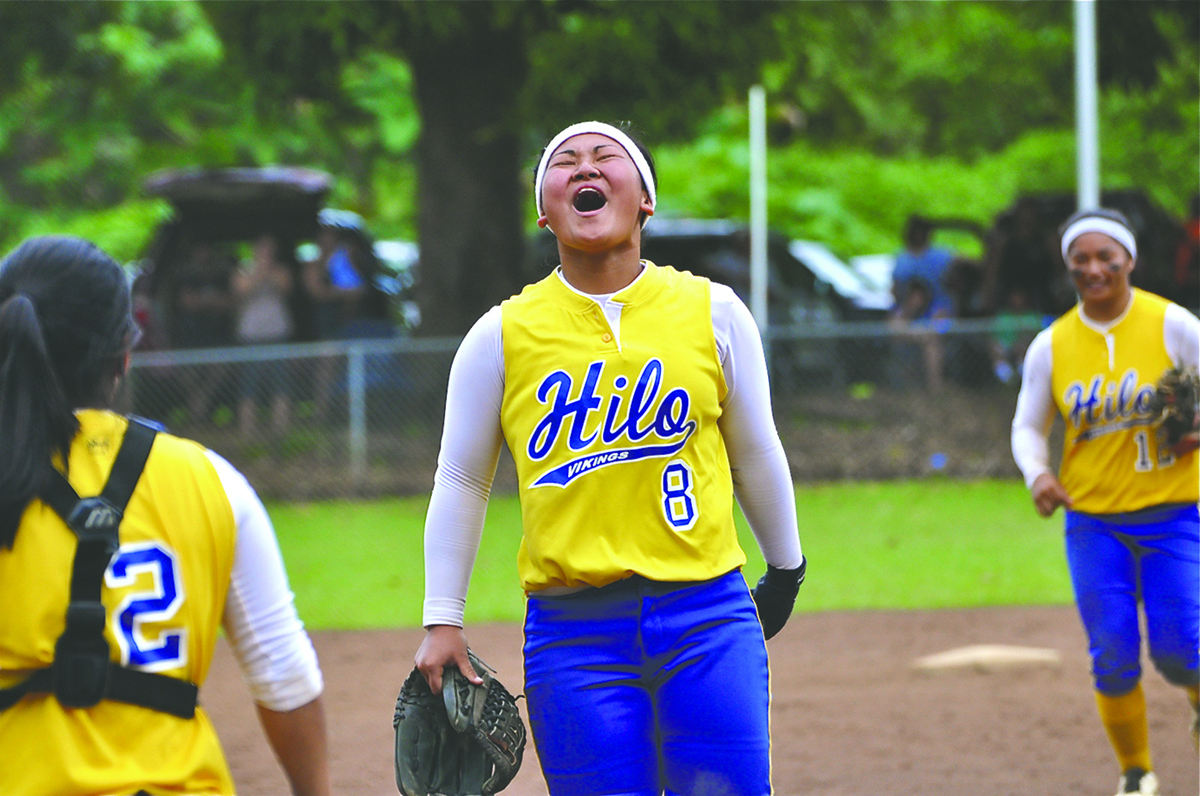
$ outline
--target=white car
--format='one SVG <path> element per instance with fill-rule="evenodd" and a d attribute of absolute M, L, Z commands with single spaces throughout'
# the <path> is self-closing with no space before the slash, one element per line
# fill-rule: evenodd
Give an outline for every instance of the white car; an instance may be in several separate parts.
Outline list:
<path fill-rule="evenodd" d="M 861 255 L 850 258 L 849 265 L 853 270 L 869 282 L 875 290 L 885 292 L 891 301 L 892 281 L 892 275 L 895 265 L 895 255 L 890 253 L 883 253 L 879 254 Z"/>
<path fill-rule="evenodd" d="M 815 276 L 856 307 L 865 310 L 886 311 L 891 308 L 893 301 L 891 293 L 890 270 L 885 284 L 874 281 L 843 261 L 823 244 L 805 240 L 791 240 L 788 246 L 789 253 L 808 268 Z"/>

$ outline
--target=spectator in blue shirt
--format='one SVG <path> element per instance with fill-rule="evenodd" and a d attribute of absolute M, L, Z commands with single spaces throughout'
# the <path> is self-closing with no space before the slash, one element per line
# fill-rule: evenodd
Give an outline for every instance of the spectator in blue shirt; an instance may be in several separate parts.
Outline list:
<path fill-rule="evenodd" d="M 897 254 L 893 274 L 893 295 L 899 308 L 913 281 L 921 280 L 932 289 L 932 297 L 921 318 L 950 317 L 954 314 L 954 302 L 944 283 L 945 274 L 955 256 L 951 251 L 930 245 L 934 227 L 932 222 L 919 216 L 911 216 L 908 220 L 904 234 L 905 249 Z"/>
<path fill-rule="evenodd" d="M 955 314 L 955 303 L 946 283 L 945 276 L 955 257 L 949 250 L 933 247 L 931 241 L 934 225 L 928 220 L 918 216 L 910 216 L 904 234 L 905 249 L 897 255 L 893 272 L 893 289 L 894 305 L 891 317 L 892 326 L 897 335 L 897 347 L 894 364 L 904 370 L 911 369 L 904 364 L 915 358 L 917 350 L 922 363 L 927 389 L 934 394 L 943 389 L 944 349 L 941 334 L 943 324 Z"/>

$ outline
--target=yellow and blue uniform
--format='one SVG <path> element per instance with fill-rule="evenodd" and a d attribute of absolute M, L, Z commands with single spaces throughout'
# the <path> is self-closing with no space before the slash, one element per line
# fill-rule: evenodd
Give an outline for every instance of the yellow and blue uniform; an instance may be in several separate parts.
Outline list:
<path fill-rule="evenodd" d="M 1173 365 L 1163 341 L 1164 316 L 1169 302 L 1152 294 L 1135 289 L 1134 307 L 1107 335 L 1085 324 L 1077 311 L 1068 312 L 1051 326 L 1052 392 L 1065 426 L 1061 481 L 1074 503 L 1073 509 L 1093 515 L 1135 511 L 1164 503 L 1196 503 L 1200 476 L 1194 454 L 1178 459 L 1156 445 L 1150 405 L 1158 378 Z"/>
<path fill-rule="evenodd" d="M 523 587 L 529 592 L 525 629 L 526 694 L 542 767 L 553 794 L 698 792 L 769 793 L 767 655 L 751 596 L 739 570 L 745 559 L 734 532 L 730 467 L 718 423 L 726 388 L 714 334 L 708 280 L 647 263 L 641 276 L 611 299 L 621 305 L 619 328 L 613 328 L 594 300 L 570 290 L 555 273 L 501 305 L 504 373 L 501 427 L 517 468 L 524 528 L 518 564 Z M 603 766 L 597 766 L 594 749 L 605 749 Z M 659 747 L 671 751 L 660 761 Z"/>
<path fill-rule="evenodd" d="M 120 529 L 120 546 L 106 571 L 100 599 L 106 609 L 105 635 L 114 663 L 201 684 L 207 675 L 224 609 L 233 563 L 236 534 L 235 519 L 218 474 L 201 445 L 160 432 L 127 507 Z M 193 719 L 183 719 L 158 711 L 108 700 L 86 709 L 65 709 L 52 694 L 34 694 L 0 713 L 0 743 L 8 760 L 31 761 L 27 764 L 0 766 L 0 793 L 18 796 L 41 794 L 111 794 L 143 790 L 153 794 L 232 794 L 233 783 L 213 726 L 200 707 Z M 26 509 L 12 549 L 0 549 L 0 687 L 10 687 L 53 661 L 56 641 L 63 631 L 77 537 L 43 501 L 34 499 Z M 107 410 L 78 411 L 80 430 L 69 448 L 69 482 L 82 497 L 98 494 L 107 480 L 129 421 Z"/>
<path fill-rule="evenodd" d="M 1158 378 L 1173 364 L 1164 342 L 1164 320 L 1169 302 L 1136 288 L 1128 313 L 1105 332 L 1086 324 L 1075 309 L 1050 326 L 1052 395 L 1065 425 L 1060 481 L 1074 502 L 1066 517 L 1067 556 L 1079 610 L 1089 638 L 1096 689 L 1106 695 L 1122 695 L 1135 688 L 1141 676 L 1138 601 L 1144 603 L 1150 657 L 1166 679 L 1180 686 L 1196 686 L 1200 637 L 1200 523 L 1197 512 L 1200 472 L 1195 451 L 1177 457 L 1156 444 L 1150 401 Z"/>
<path fill-rule="evenodd" d="M 613 298 L 623 305 L 618 339 L 594 300 L 574 292 L 553 274 L 502 305 L 505 380 L 501 425 L 517 466 L 525 534 L 519 555 L 519 574 L 527 592 L 555 586 L 603 586 L 634 574 L 661 581 L 704 581 L 745 564 L 732 522 L 732 487 L 727 456 L 717 423 L 726 390 L 712 328 L 707 281 L 671 269 L 651 266 L 633 285 Z M 670 319 L 671 333 L 664 333 L 663 319 Z"/>

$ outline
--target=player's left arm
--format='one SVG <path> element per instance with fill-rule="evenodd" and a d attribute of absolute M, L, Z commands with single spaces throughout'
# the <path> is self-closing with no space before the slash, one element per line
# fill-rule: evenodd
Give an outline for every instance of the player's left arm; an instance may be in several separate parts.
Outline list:
<path fill-rule="evenodd" d="M 261 705 L 256 705 L 260 722 L 269 743 L 288 779 L 293 796 L 327 796 L 331 793 L 328 763 L 326 723 L 322 698 L 318 698 L 309 703 L 290 711 L 273 711 Z"/>
<path fill-rule="evenodd" d="M 282 557 L 270 519 L 258 496 L 243 476 L 219 456 L 210 452 L 209 457 L 216 467 L 229 500 L 237 527 L 233 564 L 222 623 L 227 638 L 254 700 L 268 709 L 285 712 L 309 703 L 322 694 L 323 680 L 314 648 L 297 613 Z"/>
<path fill-rule="evenodd" d="M 1200 319 L 1179 305 L 1169 304 L 1164 319 L 1164 343 L 1173 366 L 1178 370 L 1200 371 Z M 1193 417 L 1193 431 L 1186 435 L 1173 446 L 1174 453 L 1179 456 L 1200 447 L 1200 412 Z"/>
<path fill-rule="evenodd" d="M 767 563 L 777 568 L 792 570 L 799 567 L 803 558 L 797 524 L 794 487 L 784 449 L 774 422 L 764 353 L 757 326 L 745 305 L 725 286 L 713 285 L 713 315 L 727 388 L 719 425 L 727 450 L 735 493 Z"/>
<path fill-rule="evenodd" d="M 1167 307 L 1164 319 L 1164 343 L 1173 366 L 1181 369 L 1190 368 L 1195 369 L 1200 368 L 1200 318 L 1178 305 L 1172 304 Z"/>
<path fill-rule="evenodd" d="M 268 514 L 251 486 L 240 473 L 219 456 L 208 453 L 219 474 L 232 510 L 237 527 L 233 566 L 223 619 L 226 635 L 254 699 L 261 726 L 288 779 L 294 796 L 327 796 L 330 792 L 326 727 L 322 697 L 323 681 L 315 651 L 297 615 L 279 547 Z"/>
<path fill-rule="evenodd" d="M 758 329 L 746 306 L 729 291 L 723 296 L 714 285 L 713 319 L 727 390 L 719 425 L 727 450 L 735 493 L 768 566 L 752 593 L 767 640 L 780 631 L 791 615 L 806 568 L 798 534 L 794 488 L 786 456 L 773 419 L 765 357 Z"/>

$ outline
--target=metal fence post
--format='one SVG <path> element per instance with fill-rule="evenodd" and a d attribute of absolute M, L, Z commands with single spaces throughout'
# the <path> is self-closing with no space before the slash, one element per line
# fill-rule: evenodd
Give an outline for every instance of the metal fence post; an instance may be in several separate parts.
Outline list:
<path fill-rule="evenodd" d="M 357 489 L 361 486 L 366 472 L 366 383 L 364 347 L 360 344 L 351 344 L 347 352 L 348 360 L 349 443 L 350 472 L 353 485 Z"/>

